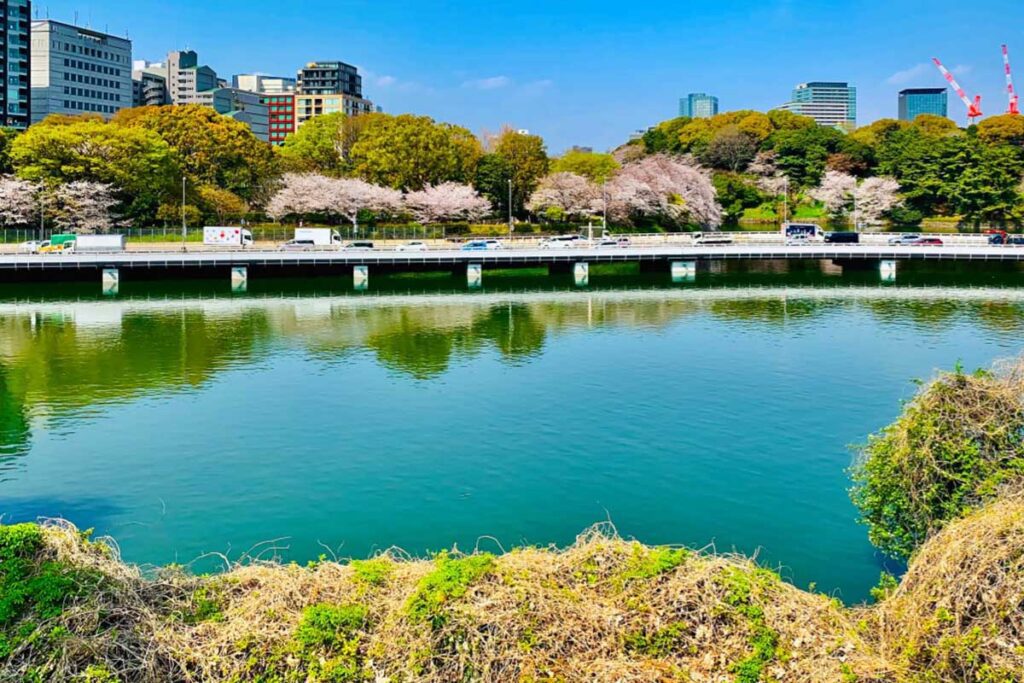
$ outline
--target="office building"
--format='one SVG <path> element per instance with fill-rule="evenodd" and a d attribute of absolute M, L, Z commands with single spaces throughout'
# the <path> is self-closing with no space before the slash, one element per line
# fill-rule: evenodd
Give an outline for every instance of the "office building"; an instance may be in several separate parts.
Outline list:
<path fill-rule="evenodd" d="M 684 98 L 681 98 L 679 102 L 679 117 L 702 118 L 708 118 L 717 115 L 719 111 L 719 102 L 717 97 L 703 93 L 691 93 Z"/>
<path fill-rule="evenodd" d="M 362 99 L 362 80 L 355 66 L 336 61 L 329 62 L 311 62 L 298 71 L 296 92 L 308 95 L 330 95 L 343 94 L 358 99 Z"/>
<path fill-rule="evenodd" d="M 261 102 L 268 108 L 268 118 L 269 140 L 272 144 L 279 145 L 283 143 L 289 134 L 294 133 L 296 129 L 295 100 L 295 94 L 260 94 Z"/>
<path fill-rule="evenodd" d="M 21 129 L 27 128 L 31 121 L 31 92 L 30 88 L 31 42 L 31 0 L 0 0 L 0 126 Z"/>
<path fill-rule="evenodd" d="M 296 78 L 270 76 L 259 74 L 242 74 L 233 76 L 232 87 L 261 94 L 276 95 L 288 93 L 294 93 L 296 89 Z"/>
<path fill-rule="evenodd" d="M 898 97 L 898 116 L 901 121 L 912 121 L 920 114 L 930 114 L 943 117 L 948 117 L 948 92 L 946 88 L 914 88 L 901 90 Z"/>
<path fill-rule="evenodd" d="M 819 125 L 840 127 L 850 129 L 856 126 L 857 111 L 856 88 L 845 82 L 811 82 L 798 85 L 793 91 L 791 101 L 777 108 L 813 118 Z"/>
<path fill-rule="evenodd" d="M 166 65 L 162 63 L 153 63 L 143 60 L 135 60 L 133 64 L 132 72 L 133 94 L 133 106 L 160 106 L 170 104 L 170 95 L 167 82 L 168 74 Z"/>
<path fill-rule="evenodd" d="M 343 94 L 310 94 L 300 93 L 295 95 L 295 112 L 296 128 L 300 126 L 306 121 L 316 116 L 334 113 L 343 113 L 348 116 L 355 116 L 373 112 L 373 103 L 367 100 Z"/>
<path fill-rule="evenodd" d="M 199 104 L 199 93 L 216 89 L 222 85 L 214 70 L 204 65 L 199 65 L 197 53 L 193 51 L 176 51 L 168 54 L 166 66 L 167 70 L 167 80 L 171 105 Z"/>
<path fill-rule="evenodd" d="M 31 22 L 31 121 L 37 122 L 52 114 L 75 115 L 85 113 L 98 113 L 107 118 L 121 109 L 132 107 L 133 91 L 131 74 L 132 64 L 131 40 L 51 20 Z"/>
<path fill-rule="evenodd" d="M 248 125 L 256 137 L 269 143 L 269 123 L 268 108 L 259 94 L 235 88 L 216 88 L 197 93 L 195 104 L 212 107 L 217 112 Z"/>

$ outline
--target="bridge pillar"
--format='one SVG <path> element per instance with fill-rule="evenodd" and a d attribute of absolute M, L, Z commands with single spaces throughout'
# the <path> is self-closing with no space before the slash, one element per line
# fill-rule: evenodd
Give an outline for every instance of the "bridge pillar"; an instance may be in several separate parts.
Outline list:
<path fill-rule="evenodd" d="M 353 281 L 354 289 L 358 291 L 364 291 L 368 288 L 369 278 L 369 269 L 367 265 L 358 265 L 353 267 Z"/>
<path fill-rule="evenodd" d="M 881 260 L 879 263 L 879 269 L 880 277 L 883 282 L 893 282 L 896 280 L 897 270 L 897 261 L 893 260 Z"/>
<path fill-rule="evenodd" d="M 115 268 L 104 268 L 102 271 L 102 275 L 101 279 L 102 283 L 102 291 L 104 295 L 117 295 L 119 290 L 119 270 Z"/>
<path fill-rule="evenodd" d="M 573 273 L 576 286 L 585 287 L 589 285 L 589 262 L 575 262 L 573 268 Z"/>
<path fill-rule="evenodd" d="M 471 288 L 478 288 L 482 286 L 482 264 L 472 263 L 467 264 L 466 271 L 467 285 Z"/>
<path fill-rule="evenodd" d="M 247 267 L 243 266 L 236 266 L 231 269 L 230 281 L 231 281 L 232 292 L 237 293 L 243 293 L 247 291 Z"/>
<path fill-rule="evenodd" d="M 697 266 L 696 261 L 672 261 L 670 266 L 672 281 L 676 283 L 681 282 L 691 282 L 696 280 Z"/>

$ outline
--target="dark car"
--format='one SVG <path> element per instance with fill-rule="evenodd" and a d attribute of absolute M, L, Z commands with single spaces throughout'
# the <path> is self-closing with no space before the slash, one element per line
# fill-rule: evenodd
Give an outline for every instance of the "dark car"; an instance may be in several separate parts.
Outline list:
<path fill-rule="evenodd" d="M 860 243 L 860 233 L 856 232 L 844 231 L 842 232 L 827 232 L 824 237 L 824 241 L 827 243 Z"/>
<path fill-rule="evenodd" d="M 942 246 L 943 242 L 940 238 L 920 238 L 912 243 L 915 246 Z"/>

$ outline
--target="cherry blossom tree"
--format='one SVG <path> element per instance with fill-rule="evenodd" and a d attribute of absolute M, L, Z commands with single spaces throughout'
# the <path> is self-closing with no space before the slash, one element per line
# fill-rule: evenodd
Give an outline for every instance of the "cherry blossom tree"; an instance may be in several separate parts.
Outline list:
<path fill-rule="evenodd" d="M 405 205 L 420 223 L 427 224 L 448 220 L 472 221 L 481 219 L 491 211 L 491 203 L 481 196 L 470 186 L 452 182 L 447 182 L 437 185 L 428 185 L 423 190 L 406 193 Z"/>
<path fill-rule="evenodd" d="M 358 219 L 360 211 L 370 211 L 376 213 L 387 213 L 397 211 L 402 205 L 402 197 L 400 191 L 375 185 L 359 179 L 351 178 L 333 179 L 330 183 L 330 195 L 328 199 L 332 211 L 346 218 L 353 224 L 353 232 L 358 233 Z"/>
<path fill-rule="evenodd" d="M 92 234 L 106 232 L 116 224 L 112 211 L 119 201 L 113 197 L 113 186 L 105 183 L 89 181 L 74 181 L 56 187 L 51 194 L 52 210 L 54 225 L 60 230 L 69 231 L 78 234 Z"/>
<path fill-rule="evenodd" d="M 282 177 L 277 190 L 268 202 L 265 211 L 272 219 L 279 220 L 290 215 L 327 214 L 332 212 L 331 199 L 334 179 L 322 175 L 309 173 L 289 173 Z"/>
<path fill-rule="evenodd" d="M 904 200 L 899 196 L 900 184 L 895 179 L 887 177 L 873 177 L 865 180 L 856 188 L 854 195 L 856 202 L 856 215 L 857 221 L 869 224 L 878 223 L 882 216 L 893 209 L 903 204 Z"/>
<path fill-rule="evenodd" d="M 809 191 L 809 195 L 814 199 L 822 203 L 827 212 L 834 216 L 838 216 L 846 212 L 852 203 L 857 186 L 856 180 L 853 176 L 839 171 L 830 170 L 825 173 L 819 186 Z"/>
<path fill-rule="evenodd" d="M 0 224 L 5 226 L 20 225 L 25 225 L 32 222 L 38 210 L 38 202 L 39 186 L 34 183 L 12 177 L 0 177 Z"/>
<path fill-rule="evenodd" d="M 569 172 L 557 172 L 543 178 L 527 204 L 527 208 L 534 213 L 541 213 L 553 208 L 558 209 L 568 217 L 589 215 L 598 212 L 601 207 L 601 191 L 592 181 L 580 175 Z"/>
<path fill-rule="evenodd" d="M 707 172 L 691 162 L 662 154 L 656 154 L 625 165 L 608 185 L 609 213 L 621 220 L 630 220 L 638 216 L 659 217 L 679 225 L 696 224 L 709 228 L 717 228 L 722 223 L 722 210 L 717 201 L 715 189 Z"/>

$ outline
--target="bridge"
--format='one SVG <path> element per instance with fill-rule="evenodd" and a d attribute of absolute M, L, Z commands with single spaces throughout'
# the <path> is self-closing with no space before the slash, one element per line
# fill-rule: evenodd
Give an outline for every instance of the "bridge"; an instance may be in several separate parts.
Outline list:
<path fill-rule="evenodd" d="M 298 252 L 253 249 L 188 251 L 132 251 L 101 253 L 0 254 L 0 281 L 67 279 L 102 279 L 106 286 L 115 288 L 122 274 L 138 278 L 230 276 L 236 287 L 243 287 L 250 274 L 261 276 L 289 275 L 293 276 L 350 275 L 356 288 L 365 288 L 372 272 L 464 271 L 469 285 L 479 285 L 486 269 L 547 268 L 553 272 L 573 273 L 578 284 L 587 285 L 590 264 L 637 263 L 648 269 L 661 269 L 672 273 L 673 279 L 683 281 L 695 279 L 699 264 L 719 261 L 756 260 L 821 261 L 877 267 L 883 280 L 894 280 L 899 261 L 977 261 L 1024 262 L 1024 247 L 996 245 L 964 240 L 947 245 L 902 246 L 879 243 L 855 244 L 816 243 L 792 245 L 753 242 L 741 244 L 701 245 L 691 240 L 687 243 L 641 245 L 624 247 L 542 249 L 534 246 L 477 251 L 444 248 L 421 251 L 375 250 L 359 251 L 347 249 Z"/>

